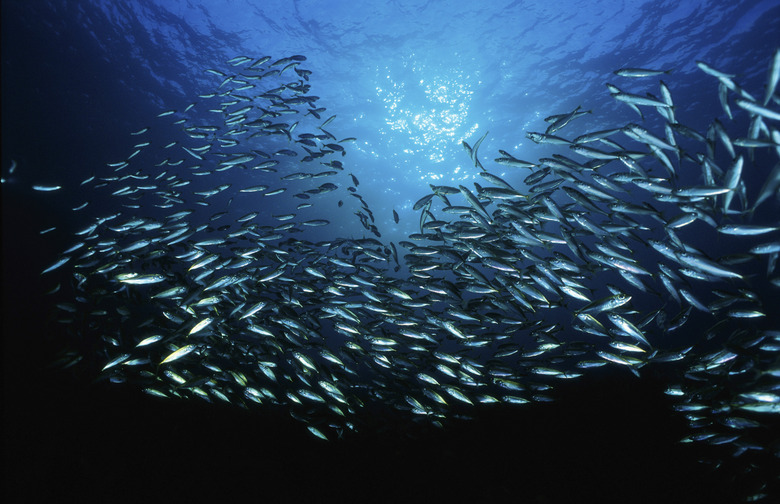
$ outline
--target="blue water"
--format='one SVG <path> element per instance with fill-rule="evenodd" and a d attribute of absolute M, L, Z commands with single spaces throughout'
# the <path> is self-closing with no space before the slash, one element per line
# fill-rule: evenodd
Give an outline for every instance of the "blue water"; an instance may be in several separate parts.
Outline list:
<path fill-rule="evenodd" d="M 761 89 L 767 65 L 778 39 L 777 2 L 625 2 L 618 8 L 616 2 L 493 2 L 367 3 L 361 6 L 337 2 L 204 3 L 166 2 L 59 2 L 9 3 L 6 9 L 17 14 L 34 36 L 31 48 L 8 32 L 6 53 L 19 56 L 5 62 L 7 95 L 25 97 L 11 102 L 14 128 L 4 133 L 6 146 L 42 134 L 39 119 L 57 132 L 58 142 L 35 158 L 35 154 L 4 149 L 4 168 L 15 158 L 26 180 L 57 179 L 55 165 L 68 163 L 68 177 L 85 176 L 132 145 L 126 135 L 166 108 L 186 107 L 198 94 L 212 90 L 214 79 L 203 71 L 238 55 L 281 57 L 301 53 L 309 58 L 305 66 L 313 72 L 312 93 L 322 98 L 318 104 L 339 117 L 333 125 L 341 136 L 359 138 L 350 149 L 350 171 L 355 174 L 389 238 L 397 239 L 413 230 L 412 204 L 433 184 L 451 185 L 479 179 L 459 144 L 490 132 L 480 149 L 489 156 L 504 148 L 520 159 L 541 157 L 546 153 L 525 137 L 525 131 L 543 129 L 545 116 L 569 111 L 579 105 L 595 113 L 573 125 L 572 135 L 634 120 L 633 112 L 610 98 L 605 82 L 632 86 L 611 73 L 620 67 L 671 68 L 665 80 L 679 103 L 686 104 L 677 113 L 691 127 L 700 128 L 717 113 L 717 83 L 694 65 L 698 59 L 737 75 L 744 89 Z M 43 59 L 22 57 L 39 43 L 49 45 Z M 409 227 L 392 226 L 392 208 L 400 214 Z"/>
<path fill-rule="evenodd" d="M 50 340 L 42 320 L 54 301 L 40 295 L 52 286 L 38 274 L 72 243 L 72 232 L 84 226 L 84 218 L 70 210 L 85 200 L 79 183 L 129 154 L 136 139 L 129 134 L 152 124 L 151 140 L 159 143 L 177 134 L 154 117 L 166 109 L 182 110 L 216 88 L 219 80 L 204 69 L 226 70 L 228 58 L 305 55 L 311 87 L 325 118 L 336 115 L 329 128 L 339 138 L 356 137 L 342 163 L 360 181 L 359 192 L 374 212 L 384 243 L 397 242 L 419 231 L 419 215 L 411 206 L 430 191 L 429 184 L 456 186 L 482 182 L 460 142 L 473 143 L 488 131 L 479 156 L 487 165 L 502 149 L 530 162 L 560 151 L 526 139 L 526 131 L 545 131 L 544 118 L 580 107 L 593 112 L 565 128 L 567 138 L 636 121 L 636 113 L 610 97 L 607 82 L 637 94 L 658 93 L 657 78 L 629 80 L 612 74 L 617 68 L 636 67 L 671 70 L 661 78 L 672 89 L 678 120 L 702 132 L 714 118 L 725 119 L 717 97 L 718 81 L 695 66 L 698 59 L 733 75 L 743 88 L 761 97 L 769 63 L 780 41 L 780 1 L 680 1 L 485 2 L 159 1 L 4 1 L 2 5 L 2 151 L 4 335 L 30 334 L 23 340 L 5 338 L 8 393 L 33 414 L 14 417 L 15 426 L 28 423 L 47 433 L 49 412 L 39 402 L 53 394 L 64 398 L 55 403 L 73 424 L 42 437 L 74 452 L 94 445 L 69 431 L 112 441 L 162 474 L 167 466 L 147 460 L 157 444 L 120 440 L 132 414 L 156 427 L 155 442 L 186 455 L 177 462 L 194 472 L 183 459 L 256 461 L 256 456 L 241 451 L 242 442 L 259 452 L 263 442 L 274 446 L 285 464 L 299 464 L 293 477 L 270 472 L 289 485 L 308 477 L 323 489 L 332 487 L 339 470 L 329 469 L 327 479 L 299 466 L 315 460 L 324 465 L 336 461 L 362 476 L 379 472 L 429 490 L 388 493 L 396 498 L 437 497 L 429 488 L 443 483 L 457 496 L 455 480 L 466 477 L 474 464 L 486 464 L 476 472 L 494 488 L 465 483 L 472 497 L 513 498 L 515 471 L 529 471 L 535 460 L 519 461 L 519 450 L 531 444 L 547 466 L 562 464 L 567 475 L 554 476 L 611 501 L 629 486 L 623 480 L 612 490 L 604 473 L 658 477 L 669 458 L 684 457 L 675 468 L 686 472 L 709 453 L 678 452 L 674 441 L 687 434 L 679 417 L 663 424 L 669 438 L 637 441 L 631 424 L 644 434 L 665 417 L 642 403 L 663 407 L 655 392 L 618 383 L 599 396 L 603 383 L 588 386 L 589 398 L 604 415 L 571 427 L 589 406 L 576 402 L 577 388 L 565 392 L 576 406 L 555 406 L 554 412 L 476 422 L 476 427 L 456 427 L 450 438 L 427 438 L 419 447 L 391 437 L 370 440 L 371 453 L 351 447 L 334 455 L 299 438 L 294 428 L 273 424 L 297 450 L 285 450 L 254 430 L 255 417 L 185 410 L 198 419 L 184 437 L 202 439 L 207 454 L 198 459 L 185 440 L 158 434 L 183 419 L 173 410 L 131 395 L 132 411 L 118 409 L 111 392 L 90 390 L 72 400 L 71 393 L 92 379 L 82 375 L 47 393 L 60 374 L 37 374 L 46 362 L 30 357 L 48 351 L 35 342 Z M 688 486 L 679 472 L 667 482 L 646 481 L 648 500 L 676 494 L 669 502 L 697 502 L 689 486 L 713 480 L 693 472 Z M 333 223 L 326 232 L 357 238 L 366 234 L 352 213 L 330 200 L 317 211 Z M 47 450 L 31 434 L 17 437 L 15 455 L 42 468 L 44 478 L 63 468 L 42 461 Z M 229 439 L 240 446 L 231 451 L 214 441 L 227 432 L 203 426 L 212 413 L 237 426 Z M 493 172 L 520 190 L 527 172 L 492 165 Z M 598 466 L 601 450 L 612 456 L 629 452 L 643 463 Z M 530 484 L 538 501 L 579 495 Z M 50 496 L 78 471 L 70 470 L 33 495 Z M 771 167 L 742 175 L 754 195 Z M 428 469 L 435 478 L 412 477 L 398 469 L 411 460 L 420 473 Z M 513 453 L 484 448 L 481 437 L 508 443 Z M 33 192 L 32 184 L 58 184 L 64 188 L 55 194 Z M 72 456 L 104 478 L 108 472 L 88 457 Z M 647 109 L 645 127 L 663 126 L 663 117 Z M 385 500 L 370 482 L 355 487 L 378 500 Z M 727 243 L 705 244 L 693 236 L 690 243 L 729 252 Z M 140 479 L 115 453 L 107 449 L 113 463 Z M 532 430 L 561 421 L 533 442 Z M 741 115 L 730 127 L 745 132 L 748 119 Z M 67 496 L 95 496 L 82 488 L 67 490 Z M 368 469 L 375 457 L 387 459 L 378 471 Z M 130 430 L 129 438 L 145 439 L 149 432 Z M 284 214 L 284 202 L 263 209 Z M 101 209 L 110 208 L 111 200 L 91 203 Z M 208 183 L 230 183 L 229 173 Z M 53 458 L 67 466 L 71 454 Z M 155 476 L 154 485 L 164 485 L 166 476 Z M 58 229 L 43 236 L 38 232 L 53 226 Z M 696 333 L 664 337 L 697 338 Z M 35 479 L 21 469 L 25 483 Z M 209 112 L 195 109 L 204 122 Z M 777 218 L 763 214 L 764 224 Z M 317 489 L 305 493 L 317 500 Z M 570 426 L 576 436 L 562 434 Z"/>

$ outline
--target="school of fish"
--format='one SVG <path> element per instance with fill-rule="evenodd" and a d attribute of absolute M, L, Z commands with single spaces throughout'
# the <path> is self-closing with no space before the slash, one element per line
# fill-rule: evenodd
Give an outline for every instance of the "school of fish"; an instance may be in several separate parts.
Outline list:
<path fill-rule="evenodd" d="M 780 99 L 777 93 L 780 49 L 769 63 L 765 88 L 758 96 L 742 88 L 732 75 L 698 61 L 703 90 L 717 83 L 721 109 L 705 131 L 688 126 L 661 71 L 627 67 L 615 72 L 618 85 L 607 84 L 611 97 L 636 113 L 634 122 L 575 136 L 567 135 L 580 117 L 596 113 L 580 108 L 547 118 L 544 132 L 527 132 L 530 141 L 553 146 L 559 153 L 529 163 L 502 149 L 493 163 L 479 157 L 480 140 L 462 144 L 481 182 L 455 187 L 436 185 L 414 205 L 420 231 L 397 243 L 386 243 L 346 155 L 353 138 L 340 139 L 331 132 L 336 123 L 310 92 L 311 72 L 302 68 L 305 56 L 230 59 L 222 69 L 207 69 L 215 87 L 182 110 L 164 110 L 152 124 L 132 133 L 129 154 L 80 183 L 86 201 L 72 210 L 95 215 L 75 233 L 74 242 L 43 274 L 68 272 L 74 301 L 58 304 L 58 317 L 76 337 L 96 342 L 105 379 L 135 384 L 154 396 L 286 409 L 318 438 L 333 439 L 362 427 L 369 407 L 389 408 L 415 422 L 443 425 L 448 417 L 488 403 L 517 404 L 555 400 L 555 384 L 609 366 L 640 378 L 649 366 L 669 375 L 670 407 L 686 416 L 692 432 L 683 442 L 712 444 L 723 457 L 780 456 L 780 438 L 768 427 L 780 413 L 780 329 L 777 325 L 780 291 Z M 61 364 L 71 366 L 85 356 L 71 352 Z M 320 209 L 344 213 L 328 222 Z M 38 191 L 60 191 L 60 186 L 35 186 Z M 723 254 L 709 255 L 713 242 Z M 171 139 L 158 145 L 159 134 Z"/>

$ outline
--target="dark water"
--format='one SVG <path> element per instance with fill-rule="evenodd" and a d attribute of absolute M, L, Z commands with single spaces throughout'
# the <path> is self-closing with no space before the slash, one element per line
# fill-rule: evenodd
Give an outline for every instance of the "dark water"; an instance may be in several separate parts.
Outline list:
<path fill-rule="evenodd" d="M 283 410 L 260 407 L 246 409 L 198 400 L 159 400 L 128 384 L 110 384 L 87 365 L 62 372 L 50 363 L 74 342 L 67 327 L 55 322 L 55 303 L 69 301 L 66 291 L 45 297 L 55 281 L 39 274 L 73 243 L 73 233 L 90 222 L 73 209 L 88 193 L 79 183 L 129 154 L 136 139 L 128 134 L 151 124 L 154 144 L 177 137 L 154 116 L 167 109 L 181 110 L 219 84 L 204 68 L 229 69 L 225 61 L 241 53 L 251 57 L 306 55 L 312 88 L 339 138 L 356 137 L 341 161 L 360 180 L 359 191 L 375 215 L 384 243 L 398 242 L 419 231 L 419 215 L 411 206 L 435 185 L 482 184 L 460 143 L 474 141 L 490 130 L 479 152 L 485 166 L 502 149 L 531 162 L 557 151 L 526 139 L 525 131 L 545 131 L 544 117 L 581 107 L 594 111 L 562 131 L 567 138 L 637 120 L 636 114 L 610 97 L 605 82 L 639 93 L 658 92 L 656 78 L 638 82 L 622 80 L 611 71 L 624 67 L 672 69 L 663 79 L 673 91 L 677 118 L 702 132 L 716 116 L 726 122 L 717 97 L 718 81 L 695 66 L 698 59 L 733 75 L 743 88 L 761 98 L 769 64 L 780 38 L 780 6 L 775 2 L 626 2 L 616 11 L 613 2 L 517 3 L 355 3 L 283 2 L 266 3 L 104 2 L 7 2 L 2 3 L 2 84 L 4 427 L 5 494 L 14 502 L 275 498 L 284 501 L 471 501 L 526 500 L 533 502 L 735 502 L 776 489 L 777 415 L 764 416 L 755 438 L 765 443 L 765 453 L 736 458 L 715 445 L 677 442 L 692 433 L 684 414 L 674 411 L 675 400 L 664 394 L 676 367 L 647 366 L 639 379 L 618 365 L 589 372 L 579 379 L 556 381 L 551 403 L 488 407 L 453 406 L 443 429 L 421 425 L 378 401 L 361 411 L 361 428 L 338 442 L 321 443 Z M 313 230 L 313 240 L 366 235 L 353 212 L 326 199 L 317 202 L 317 217 L 331 220 L 328 230 Z M 764 261 L 746 282 L 761 298 L 766 314 L 759 328 L 777 330 L 777 288 L 767 284 Z M 658 346 L 674 349 L 701 341 L 714 321 L 696 313 L 682 331 L 659 335 Z M 744 250 L 730 236 L 714 244 L 705 232 L 686 235 L 686 242 L 718 256 Z M 745 167 L 743 177 L 749 194 L 756 194 L 776 159 L 768 155 Z M 290 198 L 261 207 L 239 207 L 235 212 L 286 213 Z M 493 165 L 495 173 L 520 189 L 525 175 Z M 756 215 L 763 224 L 777 223 L 775 200 Z M 88 211 L 110 211 L 116 203 L 107 198 L 93 200 Z M 745 132 L 749 121 L 744 113 L 728 124 L 729 131 Z M 59 184 L 63 189 L 53 193 L 32 191 L 32 184 Z M 647 109 L 645 125 L 663 125 L 661 115 Z M 86 355 L 95 356 L 94 341 L 75 342 Z M 639 249 L 636 257 L 643 264 L 659 256 Z M 227 174 L 210 176 L 210 185 L 232 182 Z M 652 309 L 637 297 L 636 310 Z M 386 274 L 402 278 L 409 270 Z"/>

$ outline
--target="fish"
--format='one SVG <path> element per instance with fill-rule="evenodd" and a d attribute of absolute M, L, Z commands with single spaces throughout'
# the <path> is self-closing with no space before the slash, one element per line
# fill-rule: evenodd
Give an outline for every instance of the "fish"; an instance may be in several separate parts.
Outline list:
<path fill-rule="evenodd" d="M 717 231 L 724 234 L 743 236 L 752 236 L 770 233 L 780 230 L 780 226 L 774 226 L 730 224 L 725 224 L 717 227 Z"/>
<path fill-rule="evenodd" d="M 735 103 L 740 107 L 747 111 L 752 115 L 760 116 L 775 121 L 780 121 L 780 112 L 769 109 L 764 106 L 759 104 L 754 101 L 740 98 L 736 98 Z"/>
<path fill-rule="evenodd" d="M 607 314 L 608 319 L 625 334 L 629 335 L 636 340 L 648 346 L 651 346 L 649 342 L 638 328 L 632 323 L 616 313 L 612 312 Z"/>
<path fill-rule="evenodd" d="M 161 340 L 163 336 L 159 335 L 152 335 L 142 340 L 135 345 L 136 347 L 140 347 L 149 345 L 157 342 Z"/>
<path fill-rule="evenodd" d="M 718 78 L 732 78 L 736 76 L 732 74 L 725 73 L 714 68 L 705 62 L 700 60 L 696 60 L 696 65 L 703 71 L 708 74 Z"/>
<path fill-rule="evenodd" d="M 68 261 L 72 258 L 68 256 L 64 256 L 60 258 L 55 262 L 55 263 L 48 267 L 44 269 L 41 273 L 41 275 L 48 273 L 55 270 L 59 268 L 68 262 Z"/>
<path fill-rule="evenodd" d="M 637 77 L 653 77 L 661 75 L 670 73 L 672 70 L 657 70 L 637 68 L 623 68 L 612 72 L 619 76 L 636 78 Z"/>
<path fill-rule="evenodd" d="M 580 117 L 593 111 L 580 111 L 581 106 L 577 106 L 571 113 L 545 118 L 546 121 L 551 123 L 544 132 L 547 136 L 561 129 L 569 124 L 575 117 Z"/>
<path fill-rule="evenodd" d="M 149 274 L 127 273 L 120 274 L 116 277 L 120 282 L 133 285 L 143 285 L 163 282 L 167 278 L 163 275 L 159 274 Z"/>
<path fill-rule="evenodd" d="M 667 103 L 651 98 L 623 92 L 612 93 L 613 98 L 621 102 L 636 106 L 650 106 L 663 109 L 672 107 Z"/>
<path fill-rule="evenodd" d="M 780 47 L 775 49 L 775 50 L 767 75 L 767 82 L 765 86 L 765 95 L 762 103 L 765 107 L 774 95 L 777 87 L 778 81 L 780 81 Z"/>
<path fill-rule="evenodd" d="M 476 168 L 482 169 L 482 165 L 478 159 L 478 150 L 480 146 L 489 133 L 487 130 L 476 142 L 473 149 L 469 144 L 462 140 L 462 144 L 468 153 L 473 163 Z"/>
<path fill-rule="evenodd" d="M 213 318 L 209 318 L 207 317 L 200 321 L 191 328 L 188 334 L 188 336 L 198 333 L 213 322 Z"/>
<path fill-rule="evenodd" d="M 185 345 L 171 353 L 160 362 L 160 364 L 165 364 L 179 359 L 190 353 L 196 349 L 196 345 L 189 344 Z"/>
<path fill-rule="evenodd" d="M 684 104 L 672 94 L 676 75 L 668 70 L 622 68 L 614 73 L 634 80 L 636 95 L 609 85 L 607 98 L 641 113 L 627 122 L 584 104 L 529 125 L 532 143 L 519 154 L 504 150 L 478 158 L 488 130 L 471 147 L 464 139 L 459 155 L 479 169 L 471 181 L 427 187 L 392 204 L 392 213 L 375 211 L 367 191 L 371 183 L 349 159 L 354 137 L 342 138 L 335 117 L 309 89 L 318 76 L 306 70 L 302 54 L 282 58 L 238 56 L 203 72 L 211 84 L 190 107 L 193 119 L 186 116 L 176 130 L 146 142 L 128 139 L 127 156 L 119 152 L 78 188 L 79 201 L 108 199 L 110 208 L 92 203 L 72 215 L 76 239 L 44 268 L 40 283 L 58 283 L 55 315 L 79 335 L 73 346 L 85 354 L 62 361 L 75 368 L 93 361 L 99 377 L 133 385 L 153 396 L 288 410 L 311 436 L 330 442 L 382 423 L 380 410 L 416 423 L 445 428 L 452 419 L 493 402 L 521 409 L 526 403 L 557 401 L 559 383 L 611 369 L 617 378 L 667 380 L 668 399 L 692 432 L 685 442 L 727 447 L 760 465 L 752 451 L 770 453 L 769 427 L 778 410 L 780 335 L 769 323 L 777 282 L 780 168 L 775 127 L 778 51 L 769 64 L 764 99 L 754 100 L 736 84 L 737 77 L 700 63 L 701 93 L 717 93 L 758 127 L 722 115 L 698 131 L 681 123 Z M 391 241 L 381 236 L 409 207 L 419 215 L 419 228 Z M 167 131 L 170 109 L 136 133 Z M 754 166 L 749 149 L 770 157 L 771 165 Z M 589 132 L 575 120 L 587 114 L 600 127 Z M 666 82 L 645 89 L 641 78 L 661 76 Z M 660 112 L 645 119 L 640 106 Z"/>

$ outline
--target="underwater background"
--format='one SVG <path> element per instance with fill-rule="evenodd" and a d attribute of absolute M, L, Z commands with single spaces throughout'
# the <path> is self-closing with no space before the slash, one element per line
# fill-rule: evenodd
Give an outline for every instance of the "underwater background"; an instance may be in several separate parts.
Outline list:
<path fill-rule="evenodd" d="M 5 496 L 12 502 L 261 499 L 328 501 L 733 502 L 770 500 L 777 494 L 780 351 L 777 251 L 780 208 L 777 195 L 777 92 L 765 99 L 780 42 L 780 2 L 707 2 L 342 2 L 6 1 L 2 3 L 2 249 Z M 663 200 L 664 183 L 624 193 L 608 188 L 594 208 L 557 188 L 533 189 L 561 174 L 564 184 L 587 177 L 538 161 L 563 154 L 600 173 L 611 176 L 626 170 L 617 156 L 571 152 L 573 138 L 638 122 L 657 137 L 604 136 L 623 145 L 578 143 L 604 150 L 653 152 L 644 168 L 678 188 L 710 190 L 736 176 L 731 204 L 716 196 L 691 196 L 692 204 Z M 596 244 L 626 230 L 598 228 L 614 222 L 616 195 L 638 212 L 622 265 L 610 270 Z M 675 131 L 682 148 L 667 150 L 678 173 L 669 173 L 651 145 L 664 135 L 669 112 L 709 143 Z M 650 240 L 680 242 L 697 263 L 691 276 L 656 272 L 659 263 L 684 267 L 655 249 Z M 628 305 L 601 307 L 569 298 L 553 280 L 570 265 L 554 252 L 569 257 L 584 288 L 565 285 L 591 300 L 633 298 Z M 712 148 L 717 184 L 692 161 Z M 259 134 L 214 135 L 253 120 Z M 636 77 L 612 73 L 620 69 L 655 69 L 666 73 Z M 711 214 L 703 214 L 697 198 L 717 198 Z M 526 135 L 529 130 L 567 138 L 566 143 Z M 751 113 L 742 89 L 766 109 Z M 656 99 L 637 114 L 627 102 Z M 769 144 L 749 148 L 749 130 Z M 160 333 L 147 354 L 138 343 Z M 167 176 L 176 187 L 159 196 Z M 527 178 L 547 168 L 545 182 Z M 96 265 L 86 251 L 108 256 Z M 192 280 L 192 268 L 213 275 Z M 648 201 L 664 211 L 646 215 Z M 662 100 L 668 85 L 674 106 Z M 161 242 L 167 253 L 148 253 Z"/>

